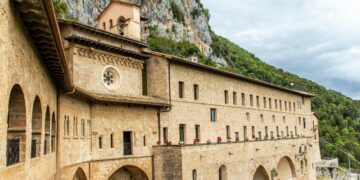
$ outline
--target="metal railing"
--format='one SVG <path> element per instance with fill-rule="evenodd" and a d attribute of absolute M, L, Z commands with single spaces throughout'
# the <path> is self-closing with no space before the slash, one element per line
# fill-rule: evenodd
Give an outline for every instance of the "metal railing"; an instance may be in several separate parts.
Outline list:
<path fill-rule="evenodd" d="M 7 140 L 7 166 L 15 164 L 19 162 L 20 161 L 19 157 L 20 145 L 20 139 L 15 139 L 17 140 Z"/>
<path fill-rule="evenodd" d="M 132 154 L 132 150 L 131 143 L 124 143 L 124 155 L 131 155 Z"/>
<path fill-rule="evenodd" d="M 35 158 L 37 155 L 36 149 L 37 151 L 36 147 L 36 144 L 37 140 L 36 139 L 32 139 L 31 144 L 31 158 Z"/>

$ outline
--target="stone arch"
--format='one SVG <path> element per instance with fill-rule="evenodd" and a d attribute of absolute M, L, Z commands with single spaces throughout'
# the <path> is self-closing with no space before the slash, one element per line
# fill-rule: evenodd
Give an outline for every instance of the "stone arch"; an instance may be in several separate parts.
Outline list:
<path fill-rule="evenodd" d="M 41 148 L 42 124 L 42 110 L 40 98 L 37 96 L 36 96 L 33 104 L 32 119 L 32 128 L 31 147 L 31 158 L 39 157 L 41 153 Z"/>
<path fill-rule="evenodd" d="M 8 122 L 7 133 L 7 149 L 6 153 L 7 165 L 10 165 L 25 161 L 26 134 L 26 109 L 25 98 L 21 86 L 17 84 L 12 87 L 10 94 L 8 109 L 8 117 L 7 124 Z"/>
<path fill-rule="evenodd" d="M 54 152 L 55 152 L 56 142 L 56 133 L 57 129 L 56 122 L 55 112 L 52 113 L 51 128 L 51 151 Z"/>
<path fill-rule="evenodd" d="M 126 20 L 124 16 L 120 16 L 118 19 L 117 24 L 118 30 L 120 35 L 125 35 L 126 21 Z"/>
<path fill-rule="evenodd" d="M 192 180 L 197 180 L 197 170 L 195 169 L 193 169 L 192 174 Z"/>
<path fill-rule="evenodd" d="M 221 165 L 219 169 L 219 180 L 227 180 L 227 169 L 225 165 Z"/>
<path fill-rule="evenodd" d="M 79 167 L 76 171 L 73 177 L 73 180 L 87 180 L 86 174 L 85 173 L 82 168 Z"/>
<path fill-rule="evenodd" d="M 146 174 L 143 170 L 138 167 L 130 165 L 125 165 L 127 166 L 123 166 L 115 171 L 108 179 L 109 180 L 119 180 L 117 179 L 126 180 L 149 180 L 148 176 Z"/>
<path fill-rule="evenodd" d="M 266 169 L 262 166 L 259 166 L 256 170 L 256 171 L 253 176 L 253 180 L 269 180 L 269 176 L 267 172 L 266 173 Z"/>
<path fill-rule="evenodd" d="M 49 106 L 47 106 L 45 116 L 45 132 L 44 149 L 44 154 L 48 154 L 50 151 L 50 132 L 51 134 L 50 127 L 50 113 Z"/>
<path fill-rule="evenodd" d="M 294 165 L 292 161 L 289 157 L 285 156 L 280 159 L 277 165 L 277 169 L 278 175 L 277 177 L 282 180 L 291 180 L 296 179 L 296 175 Z"/>

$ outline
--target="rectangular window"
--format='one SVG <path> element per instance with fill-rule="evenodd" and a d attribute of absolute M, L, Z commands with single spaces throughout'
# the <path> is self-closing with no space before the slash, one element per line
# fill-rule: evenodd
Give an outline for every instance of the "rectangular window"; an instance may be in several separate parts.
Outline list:
<path fill-rule="evenodd" d="M 184 98 L 184 82 L 179 81 L 179 98 Z"/>
<path fill-rule="evenodd" d="M 303 118 L 303 128 L 306 129 L 306 120 L 307 119 Z"/>
<path fill-rule="evenodd" d="M 295 126 L 295 136 L 299 135 L 298 134 L 297 130 L 297 126 Z"/>
<path fill-rule="evenodd" d="M 260 131 L 258 131 L 258 139 L 261 140 L 262 140 L 262 132 Z"/>
<path fill-rule="evenodd" d="M 130 131 L 124 131 L 123 134 L 123 148 L 124 152 L 123 150 L 124 155 L 131 155 L 132 153 L 132 132 Z"/>
<path fill-rule="evenodd" d="M 252 138 L 255 139 L 255 126 L 252 126 Z"/>
<path fill-rule="evenodd" d="M 256 100 L 257 108 L 261 107 L 260 106 L 260 100 L 259 96 L 256 96 Z"/>
<path fill-rule="evenodd" d="M 242 105 L 245 106 L 245 94 L 243 93 L 241 94 L 242 100 Z"/>
<path fill-rule="evenodd" d="M 269 98 L 269 109 L 272 109 L 272 100 L 273 99 Z"/>
<path fill-rule="evenodd" d="M 264 118 L 263 114 L 260 114 L 260 118 L 261 122 L 264 122 Z"/>
<path fill-rule="evenodd" d="M 266 104 L 266 97 L 263 97 L 263 103 L 265 109 L 267 105 Z"/>
<path fill-rule="evenodd" d="M 286 132 L 288 138 L 289 136 L 289 129 L 287 125 L 286 127 Z"/>
<path fill-rule="evenodd" d="M 301 117 L 298 117 L 298 121 L 300 128 L 301 126 Z"/>
<path fill-rule="evenodd" d="M 279 103 L 280 111 L 282 111 L 282 100 L 279 100 Z"/>
<path fill-rule="evenodd" d="M 237 103 L 237 93 L 235 92 L 233 92 L 233 104 L 236 105 Z"/>
<path fill-rule="evenodd" d="M 250 105 L 252 108 L 253 104 L 253 95 L 250 95 Z"/>
<path fill-rule="evenodd" d="M 235 140 L 238 141 L 240 140 L 239 133 L 240 132 L 235 132 Z"/>
<path fill-rule="evenodd" d="M 67 118 L 65 114 L 64 119 L 64 137 L 68 136 L 67 133 Z"/>
<path fill-rule="evenodd" d="M 211 108 L 210 110 L 211 122 L 215 122 L 217 117 L 216 113 L 216 109 L 215 108 Z"/>
<path fill-rule="evenodd" d="M 305 98 L 306 97 L 302 96 L 302 105 L 306 104 L 305 103 Z"/>
<path fill-rule="evenodd" d="M 276 116 L 274 115 L 272 115 L 272 120 L 274 124 L 276 121 Z"/>
<path fill-rule="evenodd" d="M 289 106 L 289 111 L 293 111 L 291 109 L 291 102 L 290 101 L 288 102 Z"/>
<path fill-rule="evenodd" d="M 226 131 L 227 139 L 231 139 L 230 130 L 230 126 L 226 126 Z"/>
<path fill-rule="evenodd" d="M 294 101 L 293 103 L 293 109 L 294 113 L 296 110 L 296 105 Z"/>
<path fill-rule="evenodd" d="M 110 134 L 110 147 L 113 148 L 113 134 Z"/>
<path fill-rule="evenodd" d="M 195 139 L 200 140 L 200 125 L 195 125 Z"/>
<path fill-rule="evenodd" d="M 91 122 L 89 119 L 87 122 L 88 128 L 88 132 L 87 133 L 88 137 L 91 137 Z"/>
<path fill-rule="evenodd" d="M 249 114 L 247 111 L 246 116 L 247 121 L 250 121 L 250 112 Z"/>
<path fill-rule="evenodd" d="M 74 119 L 73 124 L 74 122 L 73 127 L 74 127 L 73 130 L 74 137 L 77 137 L 78 136 L 78 132 L 77 121 L 77 117 L 74 117 Z"/>
<path fill-rule="evenodd" d="M 265 135 L 267 139 L 268 137 L 268 128 L 269 127 L 265 126 Z"/>
<path fill-rule="evenodd" d="M 143 136 L 143 146 L 146 146 L 146 136 Z"/>
<path fill-rule="evenodd" d="M 199 98 L 199 86 L 196 84 L 194 84 L 194 100 L 198 100 Z"/>
<path fill-rule="evenodd" d="M 286 110 L 287 112 L 287 101 L 284 101 L 285 112 Z"/>
<path fill-rule="evenodd" d="M 248 140 L 247 133 L 247 126 L 243 126 L 243 134 L 244 132 L 243 136 L 244 134 L 244 139 L 245 141 Z"/>
<path fill-rule="evenodd" d="M 99 149 L 102 149 L 102 136 L 99 136 L 98 141 L 99 145 L 98 143 L 99 146 Z"/>
<path fill-rule="evenodd" d="M 271 139 L 274 139 L 274 134 L 272 130 L 270 133 Z"/>
<path fill-rule="evenodd" d="M 70 120 L 68 115 L 67 118 L 67 136 L 70 136 Z"/>
<path fill-rule="evenodd" d="M 185 141 L 185 129 L 186 125 L 184 124 L 180 124 L 179 127 L 179 138 L 180 142 L 184 143 Z"/>
<path fill-rule="evenodd" d="M 224 92 L 224 98 L 225 104 L 228 104 L 228 91 L 226 89 Z"/>
<path fill-rule="evenodd" d="M 85 137 L 85 120 L 83 119 L 81 119 L 81 136 L 84 137 Z"/>
<path fill-rule="evenodd" d="M 279 128 L 280 127 L 276 126 L 276 134 L 278 138 L 280 137 L 279 132 Z"/>
<path fill-rule="evenodd" d="M 278 108 L 278 106 L 277 99 L 274 100 L 275 106 L 276 111 Z"/>
<path fill-rule="evenodd" d="M 166 142 L 168 141 L 168 129 L 169 128 L 165 127 L 163 129 L 163 141 Z"/>

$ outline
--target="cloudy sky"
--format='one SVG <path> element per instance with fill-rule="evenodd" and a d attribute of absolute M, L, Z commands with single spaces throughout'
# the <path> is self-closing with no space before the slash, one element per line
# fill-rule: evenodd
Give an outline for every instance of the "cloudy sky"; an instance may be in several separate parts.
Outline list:
<path fill-rule="evenodd" d="M 360 0 L 220 0 L 202 0 L 202 3 L 210 10 L 211 16 L 210 24 L 216 33 L 229 39 L 253 53 L 266 62 L 275 66 L 322 84 L 328 88 L 336 90 L 356 99 L 360 99 Z"/>

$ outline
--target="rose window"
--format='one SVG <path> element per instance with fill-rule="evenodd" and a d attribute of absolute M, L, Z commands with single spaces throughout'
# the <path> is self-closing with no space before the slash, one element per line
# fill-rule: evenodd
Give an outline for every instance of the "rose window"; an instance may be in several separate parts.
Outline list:
<path fill-rule="evenodd" d="M 103 74 L 103 76 L 104 80 L 103 78 L 104 83 L 108 85 L 109 87 L 113 82 L 114 84 L 114 76 L 111 72 L 107 71 Z"/>
<path fill-rule="evenodd" d="M 120 86 L 120 78 L 119 71 L 115 68 L 117 67 L 111 66 L 106 66 L 103 71 L 102 76 L 102 82 L 106 89 L 111 90 L 117 90 Z"/>

